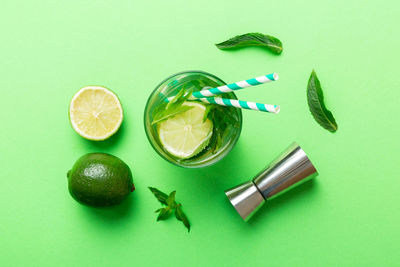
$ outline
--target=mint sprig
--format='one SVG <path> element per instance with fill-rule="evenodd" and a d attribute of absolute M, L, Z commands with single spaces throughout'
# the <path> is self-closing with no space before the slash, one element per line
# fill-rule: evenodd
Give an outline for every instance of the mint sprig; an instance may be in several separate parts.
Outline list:
<path fill-rule="evenodd" d="M 183 223 L 186 228 L 190 231 L 190 224 L 188 219 L 182 209 L 182 204 L 176 202 L 175 199 L 176 191 L 173 191 L 168 195 L 157 189 L 153 187 L 149 187 L 150 190 L 160 203 L 166 206 L 156 210 L 155 212 L 158 213 L 157 220 L 158 221 L 164 220 L 168 219 L 171 213 L 174 212 L 177 219 Z"/>

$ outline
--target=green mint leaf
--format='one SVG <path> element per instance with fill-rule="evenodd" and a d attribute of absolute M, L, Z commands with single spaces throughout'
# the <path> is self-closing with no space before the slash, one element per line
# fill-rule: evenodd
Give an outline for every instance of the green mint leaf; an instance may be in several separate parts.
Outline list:
<path fill-rule="evenodd" d="M 165 205 L 169 205 L 167 203 L 168 195 L 155 188 L 151 187 L 148 187 L 150 190 L 152 192 L 159 202 Z M 157 212 L 160 210 L 155 211 Z"/>
<path fill-rule="evenodd" d="M 208 151 L 212 153 L 216 153 L 221 146 L 223 145 L 223 141 L 227 135 L 228 135 L 232 132 L 232 128 L 236 128 L 240 127 L 238 114 L 234 107 L 230 107 L 215 105 L 211 105 L 212 107 L 208 114 L 208 118 L 213 122 L 213 134 L 207 147 Z M 223 97 L 229 98 L 229 96 L 225 96 Z"/>
<path fill-rule="evenodd" d="M 176 191 L 172 191 L 174 192 L 171 192 L 167 199 L 168 208 L 169 206 L 172 210 L 173 209 L 176 207 L 175 196 L 176 195 Z"/>
<path fill-rule="evenodd" d="M 326 107 L 324 103 L 324 98 L 322 89 L 320 83 L 314 70 L 313 70 L 309 79 L 308 84 L 307 91 L 307 95 L 308 105 L 311 113 L 316 121 L 324 128 L 331 132 L 335 132 L 338 127 L 334 118 L 332 114 Z"/>
<path fill-rule="evenodd" d="M 170 108 L 169 110 L 165 110 L 162 114 L 160 112 L 160 114 L 157 118 L 153 119 L 152 125 L 163 121 L 167 119 L 177 115 L 181 113 L 185 112 L 193 108 L 193 106 L 181 106 L 174 108 Z"/>
<path fill-rule="evenodd" d="M 163 208 L 161 209 L 157 218 L 157 221 L 164 220 L 165 220 L 169 217 L 171 209 L 168 207 Z"/>
<path fill-rule="evenodd" d="M 185 95 L 181 98 L 182 103 L 183 102 L 189 99 L 192 95 L 194 88 L 192 85 L 190 88 L 184 90 L 186 91 Z"/>
<path fill-rule="evenodd" d="M 166 107 L 166 109 L 168 109 L 176 103 L 182 98 L 184 97 L 185 91 L 183 87 L 172 99 L 170 99 Z"/>
<path fill-rule="evenodd" d="M 185 84 L 181 90 L 181 91 L 185 92 L 184 94 L 180 96 L 174 104 L 174 108 L 176 108 L 180 106 L 192 96 L 193 91 L 193 87 L 186 89 L 187 84 L 186 86 Z M 167 111 L 169 109 L 168 105 L 167 107 Z"/>
<path fill-rule="evenodd" d="M 223 131 L 225 132 L 220 132 L 222 133 L 218 134 L 217 138 L 217 142 L 215 151 L 217 151 L 221 148 L 223 144 L 223 140 L 225 139 L 228 134 L 228 131 Z"/>
<path fill-rule="evenodd" d="M 182 210 L 182 205 L 180 204 L 178 204 L 175 211 L 175 215 L 178 220 L 183 222 L 184 226 L 188 229 L 188 233 L 190 230 L 190 224 L 186 216 Z"/>
<path fill-rule="evenodd" d="M 206 109 L 204 114 L 202 122 L 204 123 L 208 117 L 209 114 L 211 110 L 214 106 L 215 105 L 206 105 Z"/>
<path fill-rule="evenodd" d="M 278 38 L 272 36 L 259 33 L 246 33 L 248 34 L 239 35 L 232 38 L 226 41 L 225 41 L 215 45 L 222 50 L 227 49 L 243 47 L 254 46 L 260 46 L 265 47 L 271 51 L 276 54 L 281 54 L 282 50 L 283 50 L 282 43 Z"/>
<path fill-rule="evenodd" d="M 191 96 L 193 91 L 193 87 L 187 88 L 188 86 L 188 84 L 184 84 L 177 94 L 171 99 L 169 101 L 166 107 L 166 111 L 167 110 L 174 107 L 175 108 L 181 105 Z"/>
<path fill-rule="evenodd" d="M 167 119 L 189 110 L 193 108 L 193 106 L 183 106 L 182 104 L 192 95 L 193 89 L 193 88 L 187 90 L 183 88 L 182 88 L 175 97 L 168 102 L 169 103 L 164 103 L 155 108 L 153 112 L 153 118 L 152 125 L 156 124 Z"/>
<path fill-rule="evenodd" d="M 162 103 L 156 106 L 154 110 L 153 111 L 152 116 L 153 114 L 153 121 L 158 119 L 163 116 L 163 113 L 166 108 L 167 104 L 165 101 L 164 103 Z"/>

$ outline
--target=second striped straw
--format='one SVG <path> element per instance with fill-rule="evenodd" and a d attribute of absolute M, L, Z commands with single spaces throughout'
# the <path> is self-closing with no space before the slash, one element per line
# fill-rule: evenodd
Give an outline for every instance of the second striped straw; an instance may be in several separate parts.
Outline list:
<path fill-rule="evenodd" d="M 274 113 L 276 114 L 280 112 L 280 107 L 277 105 L 261 104 L 261 103 L 246 101 L 216 97 L 213 97 L 209 98 L 201 98 L 197 99 L 197 100 L 208 103 L 234 107 L 239 108 L 262 111 L 267 112 Z"/>
<path fill-rule="evenodd" d="M 270 74 L 261 76 L 254 78 L 241 81 L 221 86 L 214 88 L 209 89 L 205 89 L 200 91 L 193 92 L 192 96 L 196 98 L 200 98 L 209 97 L 217 95 L 242 89 L 249 87 L 258 85 L 266 83 L 273 81 L 277 81 L 279 77 L 277 73 L 272 73 Z"/>

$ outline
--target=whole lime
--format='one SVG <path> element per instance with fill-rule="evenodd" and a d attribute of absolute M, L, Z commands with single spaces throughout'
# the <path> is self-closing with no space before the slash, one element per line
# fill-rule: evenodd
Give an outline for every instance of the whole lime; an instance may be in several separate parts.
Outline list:
<path fill-rule="evenodd" d="M 72 197 L 79 202 L 86 205 L 99 207 L 115 205 L 120 203 L 130 195 L 135 189 L 132 178 L 132 174 L 130 169 L 127 164 L 117 157 L 109 154 L 101 153 L 90 153 L 79 158 L 67 174 L 69 191 Z"/>

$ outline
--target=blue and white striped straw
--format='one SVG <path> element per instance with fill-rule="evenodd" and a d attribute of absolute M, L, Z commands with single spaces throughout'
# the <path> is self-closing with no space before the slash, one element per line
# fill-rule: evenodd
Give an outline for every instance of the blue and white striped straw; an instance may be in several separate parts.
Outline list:
<path fill-rule="evenodd" d="M 266 112 L 274 113 L 276 114 L 280 112 L 280 107 L 277 105 L 271 105 L 258 103 L 254 102 L 246 101 L 216 97 L 211 97 L 209 98 L 199 98 L 195 100 L 199 100 L 208 103 L 234 107 L 239 108 L 254 110 Z"/>
<path fill-rule="evenodd" d="M 193 92 L 192 96 L 196 98 L 201 98 L 213 96 L 221 94 L 238 90 L 253 86 L 259 85 L 265 83 L 278 80 L 279 77 L 277 73 L 272 73 L 267 75 L 261 76 L 254 78 L 233 83 L 217 87 L 216 88 L 206 89 L 200 90 L 202 91 Z"/>

